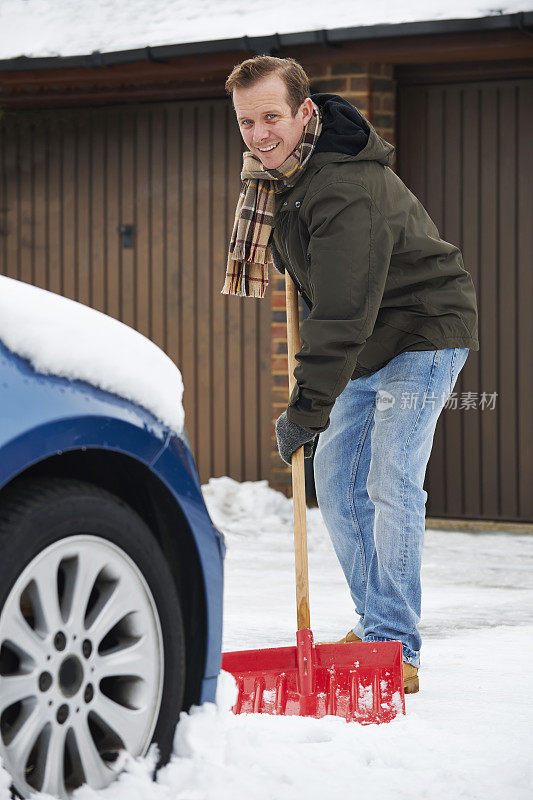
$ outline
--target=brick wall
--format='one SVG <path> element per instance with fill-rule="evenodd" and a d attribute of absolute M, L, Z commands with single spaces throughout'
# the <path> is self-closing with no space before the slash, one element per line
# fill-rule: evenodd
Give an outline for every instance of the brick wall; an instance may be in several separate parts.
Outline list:
<path fill-rule="evenodd" d="M 312 91 L 340 94 L 357 107 L 387 141 L 395 144 L 395 84 L 392 65 L 372 63 L 350 63 L 331 64 L 327 68 L 304 64 L 311 81 Z M 270 485 L 282 491 L 289 497 L 292 493 L 290 468 L 283 463 L 278 454 L 275 433 L 275 421 L 287 406 L 288 396 L 288 379 L 285 304 L 285 279 L 273 268 L 270 276 L 271 326 L 271 360 L 272 402 L 271 435 L 272 446 L 271 457 Z"/>

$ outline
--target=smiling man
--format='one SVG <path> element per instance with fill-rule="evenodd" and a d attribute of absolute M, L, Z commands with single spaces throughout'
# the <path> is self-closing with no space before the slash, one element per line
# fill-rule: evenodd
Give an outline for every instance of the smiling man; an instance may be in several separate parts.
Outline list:
<path fill-rule="evenodd" d="M 390 168 L 395 148 L 379 136 L 368 120 L 340 95 L 310 93 L 309 81 L 302 67 L 292 59 L 257 56 L 236 66 L 226 82 L 247 151 L 243 154 L 242 183 L 229 250 L 223 293 L 264 298 L 270 263 L 291 275 L 311 312 L 300 326 L 301 348 L 294 373 L 297 383 L 286 408 L 275 424 L 280 457 L 289 465 L 293 452 L 303 445 L 306 458 L 315 450 L 314 469 L 318 503 L 351 592 L 357 617 L 354 626 L 341 641 L 402 641 L 405 692 L 418 692 L 421 638 L 417 627 L 421 611 L 420 571 L 427 495 L 423 485 L 437 421 L 471 349 L 478 350 L 476 295 L 458 248 L 442 239 L 423 206 Z"/>
<path fill-rule="evenodd" d="M 279 74 L 266 75 L 261 82 L 261 92 L 257 92 L 257 87 L 251 86 L 234 89 L 234 101 L 237 119 L 245 143 L 251 152 L 255 154 L 267 170 L 276 169 L 282 165 L 295 149 L 301 139 L 304 128 L 313 115 L 313 102 L 308 96 L 294 114 L 283 93 L 283 81 Z"/>

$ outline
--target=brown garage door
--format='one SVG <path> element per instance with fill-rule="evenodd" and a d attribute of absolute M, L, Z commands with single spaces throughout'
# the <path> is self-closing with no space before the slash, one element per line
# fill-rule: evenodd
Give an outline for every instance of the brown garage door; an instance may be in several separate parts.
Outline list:
<path fill-rule="evenodd" d="M 229 475 L 237 479 L 258 479 L 268 473 L 270 445 L 270 315 L 269 302 L 221 296 L 227 247 L 239 185 L 242 145 L 227 101 L 212 101 L 125 105 L 117 107 L 5 112 L 0 124 L 0 272 L 81 301 L 132 326 L 161 346 L 181 369 L 184 378 L 186 423 L 203 483 L 211 476 Z M 131 238 L 120 232 L 119 226 L 132 226 Z"/>
<path fill-rule="evenodd" d="M 472 274 L 478 294 L 480 351 L 471 353 L 456 387 L 459 410 L 445 409 L 438 427 L 427 476 L 428 515 L 533 522 L 533 155 L 533 79 L 458 81 L 456 67 L 454 81 L 446 80 L 445 69 L 431 84 L 427 72 L 418 75 L 409 69 L 399 70 L 398 173 L 426 207 L 443 237 L 462 248 L 465 265 Z M 487 393 L 485 406 L 481 393 Z M 489 397 L 495 392 L 494 405 Z"/>

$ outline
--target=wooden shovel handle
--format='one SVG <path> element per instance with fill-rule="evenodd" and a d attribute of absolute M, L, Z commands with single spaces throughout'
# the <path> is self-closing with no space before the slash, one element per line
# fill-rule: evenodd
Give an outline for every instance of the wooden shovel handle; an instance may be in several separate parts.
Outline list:
<path fill-rule="evenodd" d="M 298 630 L 310 629 L 308 565 L 306 521 L 304 450 L 302 445 L 292 456 L 292 477 L 294 521 L 295 570 L 296 582 L 297 617 Z M 298 299 L 298 294 L 295 285 L 287 271 L 285 271 L 288 359 L 289 397 L 296 383 L 293 371 L 297 364 L 295 355 L 300 349 Z"/>

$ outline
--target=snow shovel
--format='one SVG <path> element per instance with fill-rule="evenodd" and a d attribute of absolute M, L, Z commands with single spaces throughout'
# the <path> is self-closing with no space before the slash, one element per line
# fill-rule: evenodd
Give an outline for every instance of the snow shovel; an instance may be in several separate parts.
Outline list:
<path fill-rule="evenodd" d="M 229 652 L 222 656 L 222 669 L 231 673 L 237 681 L 238 694 L 233 713 L 263 713 L 277 715 L 300 715 L 320 718 L 326 715 L 335 715 L 364 724 L 388 722 L 399 713 L 405 713 L 402 653 L 401 643 L 396 641 L 341 644 L 314 644 L 310 625 L 306 521 L 304 452 L 302 447 L 292 455 L 292 472 L 297 614 L 296 646 Z M 297 291 L 291 278 L 286 271 L 286 306 L 287 310 L 289 395 L 294 387 L 295 353 L 300 349 Z"/>

